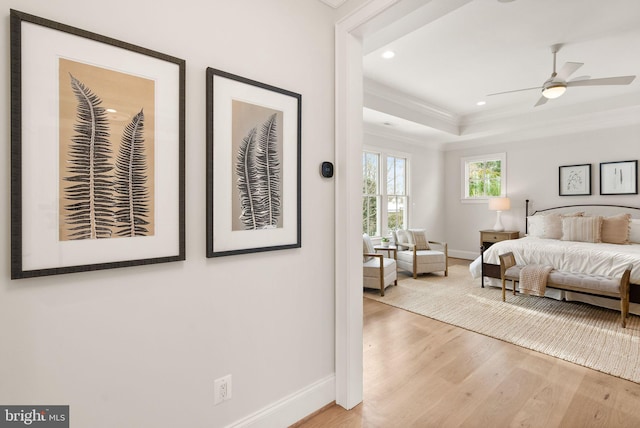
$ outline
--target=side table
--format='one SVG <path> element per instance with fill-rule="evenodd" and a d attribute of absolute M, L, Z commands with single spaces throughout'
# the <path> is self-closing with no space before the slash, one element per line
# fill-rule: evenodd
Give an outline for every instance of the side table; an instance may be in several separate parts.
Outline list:
<path fill-rule="evenodd" d="M 385 246 L 381 245 L 374 245 L 374 249 L 376 252 L 381 251 L 387 251 L 387 257 L 391 259 L 391 251 L 393 251 L 393 256 L 394 260 L 397 260 L 397 247 L 394 245 L 389 245 Z"/>
<path fill-rule="evenodd" d="M 481 266 L 482 272 L 481 285 L 484 289 L 484 276 L 487 275 L 496 278 L 500 276 L 499 265 L 497 268 L 493 265 L 485 267 L 483 255 L 485 250 L 497 242 L 519 238 L 519 231 L 504 231 L 484 230 L 480 230 L 480 236 Z"/>

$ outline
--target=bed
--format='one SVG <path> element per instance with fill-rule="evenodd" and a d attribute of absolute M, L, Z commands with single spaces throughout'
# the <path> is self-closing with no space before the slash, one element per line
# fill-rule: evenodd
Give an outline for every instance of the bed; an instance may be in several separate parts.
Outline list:
<path fill-rule="evenodd" d="M 527 199 L 526 206 L 525 238 L 498 242 L 485 249 L 479 257 L 470 264 L 470 272 L 474 278 L 482 277 L 482 285 L 501 286 L 500 280 L 499 255 L 508 252 L 513 252 L 518 264 L 543 264 L 550 265 L 555 269 L 572 272 L 612 276 L 622 275 L 627 265 L 632 264 L 630 298 L 630 312 L 640 315 L 640 207 L 609 205 L 575 205 L 549 208 L 535 211 L 529 215 L 529 202 Z M 606 298 L 559 290 L 548 290 L 548 297 L 559 299 L 578 301 L 616 309 L 620 302 Z"/>

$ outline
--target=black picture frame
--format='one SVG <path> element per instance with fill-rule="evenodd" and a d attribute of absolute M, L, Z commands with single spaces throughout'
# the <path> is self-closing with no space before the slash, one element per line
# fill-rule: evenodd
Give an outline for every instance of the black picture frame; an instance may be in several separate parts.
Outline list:
<path fill-rule="evenodd" d="M 638 194 L 638 179 L 637 172 L 638 160 L 630 160 L 628 161 L 606 162 L 600 163 L 600 195 L 633 195 Z"/>
<path fill-rule="evenodd" d="M 11 279 L 17 279 L 185 260 L 185 60 L 91 32 L 15 10 L 10 10 L 11 86 Z M 107 73 L 135 86 L 140 82 L 144 83 L 146 98 L 135 95 L 121 97 L 123 89 L 97 90 L 85 85 L 86 81 L 103 81 Z M 124 171 L 116 158 L 126 152 L 135 158 L 128 172 L 143 165 L 140 175 L 116 176 Z M 136 110 L 110 111 L 108 98 L 119 98 L 119 107 L 129 102 Z M 127 203 L 130 210 L 128 215 L 115 212 L 122 207 L 125 192 L 131 197 Z M 139 190 L 116 190 L 116 186 L 126 182 Z M 66 67 L 84 71 L 78 76 L 63 72 Z M 75 113 L 71 122 L 64 115 L 67 109 Z M 133 123 L 135 131 L 124 131 Z M 158 100 L 147 106 L 147 99 Z M 78 96 L 66 97 L 67 92 Z"/>
<path fill-rule="evenodd" d="M 206 184 L 207 258 L 298 248 L 301 248 L 301 142 L 302 98 L 300 94 L 213 68 L 206 69 L 207 124 Z"/>
<path fill-rule="evenodd" d="M 591 185 L 591 164 L 579 164 L 575 165 L 569 165 L 559 166 L 559 196 L 588 196 L 592 194 Z"/>

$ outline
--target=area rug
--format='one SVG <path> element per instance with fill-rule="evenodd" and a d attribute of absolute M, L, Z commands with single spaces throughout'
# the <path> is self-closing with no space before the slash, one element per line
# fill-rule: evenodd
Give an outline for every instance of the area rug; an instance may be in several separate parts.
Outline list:
<path fill-rule="evenodd" d="M 481 288 L 479 280 L 473 280 L 466 265 L 454 265 L 449 267 L 449 277 L 444 277 L 439 274 L 429 274 L 416 278 L 399 276 L 398 286 L 391 286 L 386 289 L 384 298 L 376 290 L 365 290 L 364 295 L 368 298 L 491 337 L 638 383 L 640 383 L 640 316 L 629 315 L 626 328 L 621 328 L 619 312 L 582 303 L 561 301 L 540 297 L 507 294 L 507 302 L 502 302 L 501 289 L 494 287 Z"/>

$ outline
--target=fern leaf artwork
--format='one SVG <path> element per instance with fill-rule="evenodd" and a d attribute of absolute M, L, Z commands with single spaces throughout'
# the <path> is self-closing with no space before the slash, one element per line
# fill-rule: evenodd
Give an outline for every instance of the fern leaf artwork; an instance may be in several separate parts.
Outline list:
<path fill-rule="evenodd" d="M 259 133 L 256 127 L 251 129 L 243 139 L 237 154 L 236 165 L 237 183 L 241 209 L 240 219 L 246 230 L 276 228 L 281 214 L 280 163 L 277 148 L 277 114 L 272 114 L 260 127 Z"/>
<path fill-rule="evenodd" d="M 146 227 L 149 223 L 147 219 L 149 212 L 149 193 L 147 185 L 147 163 L 144 144 L 144 113 L 142 109 L 128 124 L 124 131 L 115 166 L 115 188 L 116 192 L 115 199 L 115 217 L 118 228 L 117 235 L 126 237 L 147 236 L 149 231 Z"/>
<path fill-rule="evenodd" d="M 241 213 L 240 219 L 246 229 L 258 229 L 259 223 L 255 213 L 256 196 L 258 185 L 258 177 L 256 173 L 256 128 L 252 128 L 247 135 L 242 141 L 238 152 L 236 166 L 236 173 L 238 177 L 237 183 L 240 197 Z"/>
<path fill-rule="evenodd" d="M 273 114 L 263 123 L 257 148 L 256 163 L 258 178 L 258 182 L 261 186 L 258 198 L 261 210 L 256 214 L 261 220 L 262 228 L 276 228 L 280 214 L 280 162 L 278 157 L 277 146 L 276 114 Z"/>
<path fill-rule="evenodd" d="M 66 221 L 70 232 L 69 239 L 94 239 L 111 237 L 114 224 L 114 208 L 112 166 L 111 160 L 112 154 L 109 138 L 109 126 L 105 110 L 101 105 L 102 100 L 80 81 L 70 74 L 71 86 L 77 102 L 76 122 L 73 128 L 75 133 L 69 148 L 69 159 L 68 175 L 64 179 L 72 183 L 65 191 L 67 200 L 71 202 L 64 207 L 67 212 Z"/>

